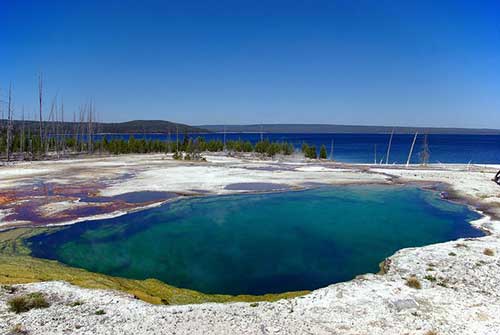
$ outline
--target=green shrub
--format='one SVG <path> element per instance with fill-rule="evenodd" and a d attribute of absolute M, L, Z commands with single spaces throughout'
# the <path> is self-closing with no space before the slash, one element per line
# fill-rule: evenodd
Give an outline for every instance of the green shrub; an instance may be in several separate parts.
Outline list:
<path fill-rule="evenodd" d="M 431 275 L 427 275 L 423 278 L 429 281 L 434 282 L 436 281 L 436 277 Z"/>
<path fill-rule="evenodd" d="M 67 305 L 71 306 L 69 307 L 76 307 L 84 304 L 84 302 L 80 300 L 78 300 L 73 302 Z"/>
<path fill-rule="evenodd" d="M 182 154 L 181 154 L 177 151 L 175 151 L 173 155 L 173 159 L 176 160 L 178 160 L 182 159 Z"/>
<path fill-rule="evenodd" d="M 17 290 L 17 288 L 13 286 L 9 285 L 2 285 L 2 289 L 6 291 L 8 294 L 12 294 L 16 292 Z"/>
<path fill-rule="evenodd" d="M 101 308 L 99 311 L 98 309 L 95 313 L 95 315 L 103 315 L 107 313 L 103 310 Z"/>

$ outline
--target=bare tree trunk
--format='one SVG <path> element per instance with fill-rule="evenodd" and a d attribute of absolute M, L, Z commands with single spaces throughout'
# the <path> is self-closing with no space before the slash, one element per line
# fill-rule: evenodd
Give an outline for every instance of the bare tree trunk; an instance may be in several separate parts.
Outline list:
<path fill-rule="evenodd" d="M 84 129 L 83 124 L 85 117 L 85 113 L 86 109 L 85 105 L 84 105 L 80 107 L 80 111 L 78 128 L 79 138 L 79 148 L 80 146 L 79 152 L 81 152 L 83 151 L 84 141 L 84 134 L 85 130 Z"/>
<path fill-rule="evenodd" d="M 92 124 L 93 120 L 93 104 L 94 103 L 90 102 L 88 110 L 88 153 L 91 154 L 92 152 L 92 144 L 93 128 Z"/>
<path fill-rule="evenodd" d="M 428 144 L 428 136 L 426 133 L 424 137 L 423 149 L 420 155 L 421 160 L 421 164 L 425 166 L 428 164 L 430 155 L 430 152 Z"/>
<path fill-rule="evenodd" d="M 25 154 L 24 156 L 25 150 L 25 118 L 24 111 L 24 107 L 23 105 L 22 112 L 22 122 L 21 126 L 20 143 L 20 153 L 22 156 L 22 160 L 24 160 Z"/>
<path fill-rule="evenodd" d="M 41 72 L 39 75 L 39 132 L 40 142 L 40 146 L 42 149 L 44 145 L 43 136 L 43 115 L 42 111 L 43 107 L 43 77 Z"/>
<path fill-rule="evenodd" d="M 409 166 L 412 154 L 414 147 L 418 134 L 418 132 L 416 132 L 412 143 L 408 157 L 406 164 L 406 166 Z"/>
<path fill-rule="evenodd" d="M 332 138 L 331 143 L 330 158 L 331 161 L 335 160 L 333 159 L 334 147 L 334 141 Z"/>
<path fill-rule="evenodd" d="M 45 155 L 47 155 L 49 151 L 50 147 L 50 140 L 48 130 L 49 132 L 49 125 L 50 125 L 52 129 L 52 133 L 56 132 L 55 131 L 54 113 L 56 113 L 56 98 L 54 98 L 53 102 L 52 100 L 51 108 L 49 116 L 49 123 L 45 128 L 44 136 L 45 142 Z"/>
<path fill-rule="evenodd" d="M 78 134 L 79 130 L 77 121 L 76 116 L 76 112 L 74 112 L 73 115 L 73 130 L 74 144 L 74 148 L 72 148 L 76 151 L 74 152 L 78 151 Z"/>
<path fill-rule="evenodd" d="M 33 159 L 34 152 L 33 151 L 33 145 L 31 131 L 31 127 L 28 127 L 28 136 L 27 138 L 29 139 L 28 146 L 29 157 L 30 161 Z M 34 119 L 35 121 L 36 119 L 36 113 Z"/>
<path fill-rule="evenodd" d="M 8 113 L 7 134 L 7 144 L 6 149 L 7 161 L 10 161 L 11 150 L 12 140 L 12 113 L 13 115 L 12 106 L 12 89 L 11 85 L 9 85 L 8 106 Z"/>
<path fill-rule="evenodd" d="M 176 124 L 176 152 L 179 152 L 179 134 L 178 127 Z"/>
<path fill-rule="evenodd" d="M 64 118 L 64 104 L 62 100 L 61 103 L 61 126 L 62 132 L 60 141 L 60 145 L 63 157 L 65 154 L 66 134 L 66 130 Z"/>
<path fill-rule="evenodd" d="M 391 146 L 394 133 L 394 128 L 391 133 L 391 134 L 388 147 L 386 158 L 386 165 L 388 164 L 389 160 Z"/>
<path fill-rule="evenodd" d="M 6 128 L 4 123 L 5 119 L 4 116 L 4 111 L 3 106 L 2 106 L 4 101 L 0 99 L 0 141 L 4 140 L 2 139 L 5 128 Z M 2 153 L 0 149 L 0 157 Z"/>

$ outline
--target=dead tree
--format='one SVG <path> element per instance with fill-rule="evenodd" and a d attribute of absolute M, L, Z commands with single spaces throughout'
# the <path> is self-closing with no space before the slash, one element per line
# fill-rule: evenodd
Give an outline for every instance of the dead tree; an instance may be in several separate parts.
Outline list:
<path fill-rule="evenodd" d="M 332 161 L 334 160 L 333 156 L 334 152 L 334 141 L 332 138 L 331 143 L 330 158 L 331 162 Z"/>
<path fill-rule="evenodd" d="M 77 121 L 76 116 L 76 112 L 73 112 L 73 136 L 74 140 L 73 149 L 75 152 L 78 151 L 78 134 L 79 130 Z"/>
<path fill-rule="evenodd" d="M 10 161 L 11 150 L 12 142 L 12 121 L 13 117 L 12 102 L 12 88 L 10 84 L 9 88 L 8 103 L 8 113 L 7 128 L 7 132 L 6 155 L 7 161 Z"/>
<path fill-rule="evenodd" d="M 88 141 L 88 146 L 87 150 L 90 155 L 93 151 L 93 113 L 94 111 L 93 102 L 90 102 L 88 109 L 88 121 L 87 119 L 88 127 L 88 135 L 87 133 Z"/>
<path fill-rule="evenodd" d="M 391 147 L 394 133 L 394 129 L 392 129 L 391 135 L 389 141 L 386 157 L 386 161 L 385 164 L 387 165 L 389 163 L 389 159 Z"/>
<path fill-rule="evenodd" d="M 2 101 L 0 96 L 0 141 L 2 141 L 2 139 L 4 131 L 5 126 L 4 123 L 4 110 L 2 107 L 4 106 L 2 106 L 4 102 L 3 99 Z M 0 154 L 2 153 L 0 149 Z"/>
<path fill-rule="evenodd" d="M 25 144 L 25 122 L 24 107 L 23 105 L 22 112 L 21 133 L 20 134 L 20 143 L 19 150 L 22 157 L 22 160 L 24 160 Z"/>
<path fill-rule="evenodd" d="M 42 73 L 40 73 L 39 76 L 39 125 L 39 129 L 40 145 L 42 149 L 43 147 L 43 111 L 42 113 L 43 107 L 43 80 Z"/>
<path fill-rule="evenodd" d="M 60 124 L 60 128 L 58 132 L 59 144 L 59 146 L 63 156 L 65 155 L 65 148 L 66 134 L 66 130 L 64 120 L 64 104 L 62 100 L 61 99 L 60 113 L 61 119 Z"/>
<path fill-rule="evenodd" d="M 408 158 L 406 164 L 407 168 L 409 166 L 411 158 L 413 152 L 414 146 L 415 145 L 418 134 L 418 132 L 416 132 L 414 136 L 414 137 L 409 153 Z"/>
<path fill-rule="evenodd" d="M 55 113 L 57 113 L 56 109 L 57 109 L 56 101 L 57 97 L 55 97 L 52 102 L 49 117 L 48 119 L 49 123 L 45 128 L 44 136 L 45 144 L 45 155 L 47 155 L 50 149 L 50 143 L 49 124 L 51 127 L 52 137 L 55 132 L 55 124 L 54 117 Z"/>
<path fill-rule="evenodd" d="M 28 149 L 28 154 L 30 161 L 32 160 L 34 155 L 33 148 L 33 142 L 31 132 L 31 127 L 28 127 L 28 136 L 27 134 L 28 142 L 28 146 L 27 151 Z M 36 112 L 33 119 L 36 120 Z"/>
<path fill-rule="evenodd" d="M 83 125 L 85 118 L 86 106 L 84 105 L 80 107 L 79 115 L 78 128 L 78 134 L 79 140 L 78 138 L 79 148 L 78 152 L 83 152 L 84 147 L 84 143 L 83 138 L 84 140 L 85 130 Z"/>
<path fill-rule="evenodd" d="M 428 164 L 430 156 L 430 152 L 428 144 L 428 137 L 427 133 L 424 137 L 423 147 L 421 152 L 420 155 L 421 164 L 425 166 Z"/>

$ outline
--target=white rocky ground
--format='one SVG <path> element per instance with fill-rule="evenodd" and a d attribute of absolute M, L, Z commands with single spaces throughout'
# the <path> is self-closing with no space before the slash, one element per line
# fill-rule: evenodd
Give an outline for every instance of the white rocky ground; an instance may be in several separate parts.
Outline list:
<path fill-rule="evenodd" d="M 260 303 L 256 306 L 245 303 L 178 306 L 158 306 L 150 305 L 119 292 L 83 289 L 61 282 L 51 282 L 19 285 L 19 292 L 43 291 L 52 302 L 49 308 L 17 314 L 8 311 L 6 301 L 13 295 L 0 290 L 0 333 L 9 333 L 17 323 L 31 334 L 377 334 L 500 334 L 500 223 L 487 217 L 473 224 L 488 230 L 492 235 L 475 239 L 454 241 L 420 248 L 403 249 L 390 258 L 388 273 L 381 275 L 363 275 L 352 281 L 333 285 L 313 292 L 303 297 L 271 303 Z M 91 178 L 96 175 L 110 176 L 134 170 L 136 177 L 102 190 L 111 194 L 149 189 L 184 191 L 202 189 L 217 193 L 226 193 L 225 184 L 245 182 L 265 182 L 282 183 L 293 186 L 309 182 L 335 183 L 356 182 L 405 182 L 422 181 L 445 182 L 459 198 L 498 216 L 500 204 L 500 187 L 491 181 L 497 166 L 432 166 L 427 168 L 392 166 L 352 166 L 298 162 L 262 162 L 214 156 L 206 165 L 196 164 L 188 167 L 156 157 L 127 156 L 118 158 L 82 161 L 77 164 L 96 171 L 81 172 L 74 178 Z M 36 163 L 17 174 L 10 168 L 0 169 L 0 187 L 29 181 L 29 177 L 37 174 L 56 179 L 58 183 L 73 178 L 63 173 L 73 162 L 58 163 Z M 407 286 L 406 279 L 413 276 L 417 278 L 422 287 L 418 289 Z M 485 255 L 485 249 L 491 249 L 493 255 Z M 69 306 L 76 301 L 84 302 L 78 306 Z M 96 315 L 97 310 L 103 310 L 106 314 Z M 55 171 L 53 175 L 47 175 L 47 170 Z"/>

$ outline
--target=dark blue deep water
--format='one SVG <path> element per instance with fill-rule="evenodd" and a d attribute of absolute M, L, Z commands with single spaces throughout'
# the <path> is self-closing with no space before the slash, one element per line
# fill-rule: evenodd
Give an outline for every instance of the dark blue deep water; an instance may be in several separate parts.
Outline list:
<path fill-rule="evenodd" d="M 268 133 L 262 136 L 272 141 L 286 141 L 294 144 L 298 150 L 303 142 L 316 146 L 317 150 L 323 143 L 327 148 L 328 154 L 330 154 L 331 141 L 334 140 L 334 159 L 338 161 L 356 163 L 373 163 L 375 156 L 375 144 L 377 148 L 376 154 L 378 162 L 385 159 L 390 135 L 383 134 L 291 134 Z M 453 163 L 500 163 L 500 135 L 439 135 L 428 135 L 428 141 L 430 152 L 430 162 Z M 413 140 L 413 135 L 394 135 L 389 159 L 389 163 L 406 163 L 411 144 Z M 228 133 L 225 140 L 235 140 L 239 139 L 248 140 L 254 143 L 260 140 L 260 134 L 252 133 Z M 419 154 L 422 150 L 424 137 L 419 134 L 412 157 L 412 163 L 420 163 Z M 175 136 L 156 134 L 135 134 L 135 138 L 146 138 L 166 140 L 175 140 Z M 217 133 L 193 135 L 190 137 L 203 136 L 208 140 L 213 139 L 223 139 L 224 135 Z M 105 135 L 109 137 L 121 137 L 128 138 L 129 135 Z"/>
<path fill-rule="evenodd" d="M 343 186 L 292 192 L 198 198 L 182 200 L 159 207 L 110 219 L 85 222 L 31 238 L 28 242 L 35 257 L 54 259 L 73 266 L 111 275 L 139 279 L 156 278 L 174 286 L 193 289 L 208 293 L 241 294 L 258 294 L 320 288 L 332 283 L 349 280 L 360 274 L 379 271 L 378 264 L 399 249 L 452 240 L 462 237 L 480 237 L 483 233 L 467 223 L 479 216 L 464 206 L 442 200 L 436 192 L 426 191 L 414 187 L 392 186 Z"/>

